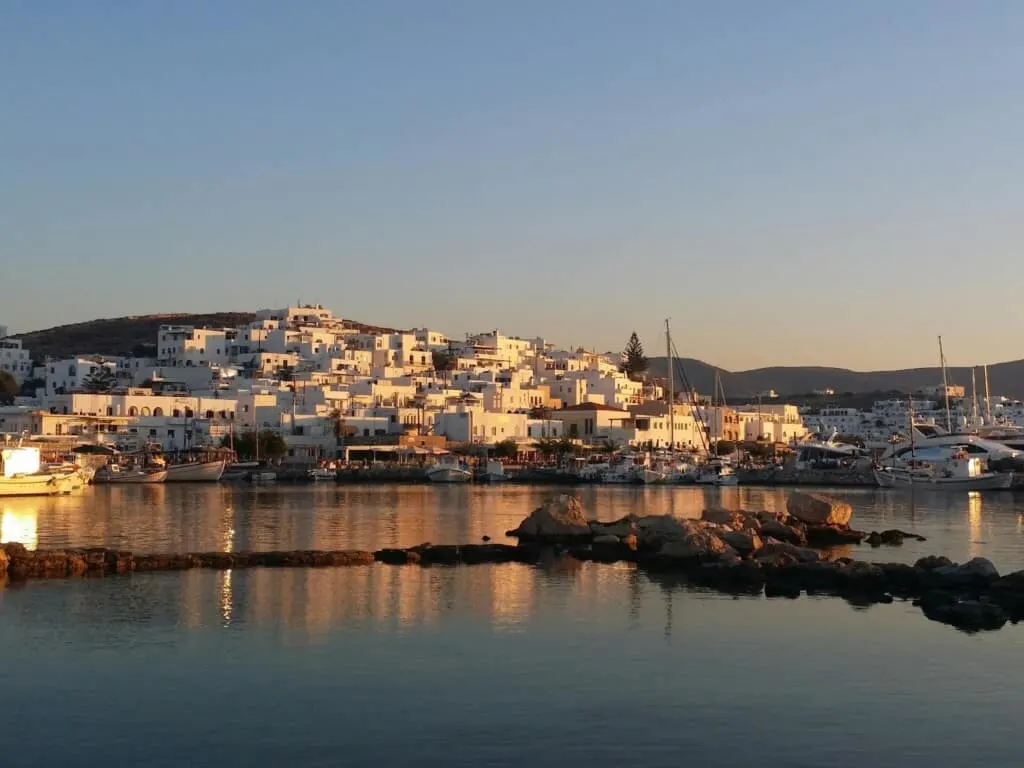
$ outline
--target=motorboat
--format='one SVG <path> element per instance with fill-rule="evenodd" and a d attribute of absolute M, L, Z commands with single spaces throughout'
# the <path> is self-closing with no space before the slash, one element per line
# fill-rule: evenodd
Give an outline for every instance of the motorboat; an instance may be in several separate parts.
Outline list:
<path fill-rule="evenodd" d="M 1002 442 L 982 437 L 974 433 L 962 433 L 950 432 L 936 425 L 928 424 L 915 424 L 912 428 L 911 439 L 890 445 L 880 457 L 879 463 L 884 466 L 889 466 L 920 455 L 925 451 L 933 449 L 947 457 L 962 449 L 972 456 L 984 460 L 990 468 L 999 464 L 1020 465 L 1024 460 L 1024 453 Z"/>
<path fill-rule="evenodd" d="M 738 477 L 730 463 L 720 458 L 712 458 L 697 469 L 695 480 L 698 485 L 733 486 L 738 485 Z"/>
<path fill-rule="evenodd" d="M 250 482 L 257 484 L 264 484 L 275 483 L 277 480 L 277 473 L 272 471 L 257 471 L 250 474 L 249 477 Z"/>
<path fill-rule="evenodd" d="M 464 483 L 472 480 L 472 473 L 467 464 L 453 456 L 448 455 L 440 457 L 439 461 L 426 469 L 426 477 L 430 482 L 441 483 Z"/>
<path fill-rule="evenodd" d="M 828 438 L 823 440 L 814 438 L 797 443 L 793 447 L 796 453 L 794 467 L 798 470 L 804 470 L 811 469 L 822 470 L 846 468 L 856 465 L 862 461 L 869 461 L 867 451 L 856 446 L 835 441 L 839 430 L 834 430 Z"/>
<path fill-rule="evenodd" d="M 947 458 L 916 458 L 907 461 L 901 466 L 877 467 L 874 471 L 875 480 L 881 488 L 908 488 L 913 487 L 949 491 L 967 491 L 1004 490 L 1010 488 L 1013 482 L 1013 473 L 992 472 L 987 469 L 982 460 L 972 455 L 964 447 Z"/>
<path fill-rule="evenodd" d="M 115 463 L 104 466 L 98 469 L 93 478 L 93 484 L 156 484 L 165 482 L 168 474 L 166 469 L 160 468 L 147 469 L 143 468 L 124 468 Z"/>
<path fill-rule="evenodd" d="M 43 471 L 40 452 L 38 448 L 18 446 L 0 449 L 0 496 L 50 496 L 70 492 L 72 488 L 71 481 L 59 474 Z"/>
<path fill-rule="evenodd" d="M 223 460 L 215 460 L 211 461 L 204 461 L 188 462 L 177 464 L 169 464 L 164 467 L 166 471 L 166 482 L 219 482 L 225 471 L 227 463 Z"/>

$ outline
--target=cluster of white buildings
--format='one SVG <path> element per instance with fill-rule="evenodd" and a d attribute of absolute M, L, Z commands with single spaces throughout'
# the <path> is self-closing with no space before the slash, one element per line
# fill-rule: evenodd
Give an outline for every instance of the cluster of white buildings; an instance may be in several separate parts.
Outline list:
<path fill-rule="evenodd" d="M 568 438 L 590 444 L 700 450 L 718 440 L 764 440 L 789 443 L 808 433 L 796 406 L 775 404 L 742 408 L 686 404 L 682 395 L 671 410 L 659 385 L 632 380 L 620 371 L 617 355 L 557 349 L 540 338 L 518 338 L 494 331 L 453 339 L 436 330 L 379 331 L 353 326 L 318 304 L 259 311 L 253 323 L 233 328 L 159 327 L 155 358 L 72 357 L 25 369 L 28 354 L 17 341 L 19 382 L 31 377 L 44 382 L 33 398 L 21 398 L 14 407 L 0 408 L 0 432 L 74 436 L 130 449 L 151 442 L 171 451 L 213 444 L 245 430 L 273 430 L 284 436 L 290 456 L 300 459 L 335 457 L 341 446 L 445 441 L 486 445 L 512 440 L 524 449 L 539 440 Z"/>

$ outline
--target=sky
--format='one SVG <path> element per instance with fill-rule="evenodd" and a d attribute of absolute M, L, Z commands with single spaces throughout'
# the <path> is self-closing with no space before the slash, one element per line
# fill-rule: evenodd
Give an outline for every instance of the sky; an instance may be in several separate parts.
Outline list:
<path fill-rule="evenodd" d="M 864 370 L 935 364 L 940 333 L 951 366 L 1024 358 L 1019 335 L 1024 319 L 1019 243 L 1024 242 L 1023 4 L 1012 0 L 859 0 L 707 0 L 346 0 L 342 2 L 5 0 L 0 6 L 0 320 L 15 332 L 127 314 L 248 309 L 320 302 L 347 318 L 397 327 L 428 326 L 454 335 L 491 329 L 599 350 L 620 349 L 635 329 L 652 355 L 661 350 L 666 317 L 680 354 L 736 370 L 772 365 L 834 365 Z"/>

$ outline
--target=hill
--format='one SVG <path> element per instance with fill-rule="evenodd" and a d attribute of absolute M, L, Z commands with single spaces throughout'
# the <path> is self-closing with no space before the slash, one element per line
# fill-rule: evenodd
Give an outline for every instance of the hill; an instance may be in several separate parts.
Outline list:
<path fill-rule="evenodd" d="M 160 314 L 103 319 L 71 324 L 15 335 L 31 353 L 37 363 L 47 357 L 60 358 L 74 355 L 155 356 L 157 332 L 161 325 L 185 325 L 198 327 L 229 328 L 247 324 L 257 319 L 255 312 L 184 313 Z M 393 332 L 393 329 L 345 320 L 346 326 L 362 332 Z"/>
<path fill-rule="evenodd" d="M 840 368 L 805 366 L 773 367 L 734 372 L 719 368 L 696 359 L 681 359 L 681 364 L 690 382 L 700 393 L 710 393 L 714 386 L 715 372 L 719 374 L 728 399 L 750 399 L 763 392 L 774 390 L 782 396 L 792 396 L 830 389 L 837 393 L 912 392 L 922 388 L 941 384 L 942 374 L 938 367 L 883 371 L 861 372 Z M 991 394 L 1024 399 L 1024 359 L 990 365 L 988 369 Z M 966 367 L 952 367 L 947 369 L 947 376 L 951 384 L 963 385 L 969 394 L 971 383 L 971 369 Z M 666 358 L 650 358 L 650 374 L 663 378 L 667 373 Z M 979 395 L 983 393 L 982 371 L 977 369 Z"/>

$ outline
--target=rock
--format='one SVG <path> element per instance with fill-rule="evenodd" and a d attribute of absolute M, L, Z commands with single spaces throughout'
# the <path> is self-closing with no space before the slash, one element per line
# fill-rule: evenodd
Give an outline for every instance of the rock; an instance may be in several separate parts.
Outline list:
<path fill-rule="evenodd" d="M 774 565 L 776 561 L 785 562 L 787 558 L 800 563 L 809 563 L 816 562 L 822 559 L 820 553 L 815 550 L 796 546 L 790 543 L 777 541 L 767 541 L 756 555 L 756 559 L 764 565 Z"/>
<path fill-rule="evenodd" d="M 0 548 L 0 577 L 6 576 L 8 566 L 9 562 L 9 558 L 5 549 Z"/>
<path fill-rule="evenodd" d="M 737 553 L 712 531 L 705 529 L 698 529 L 680 539 L 665 541 L 657 552 L 658 558 L 678 560 L 719 560 L 729 556 L 736 556 Z"/>
<path fill-rule="evenodd" d="M 998 571 L 992 562 L 985 558 L 976 557 L 961 565 L 945 565 L 930 570 L 929 581 L 932 585 L 945 588 L 966 587 L 984 588 L 999 579 Z"/>
<path fill-rule="evenodd" d="M 726 510 L 719 508 L 711 508 L 703 511 L 701 521 L 717 525 L 736 531 L 760 532 L 761 524 L 757 517 L 747 512 Z"/>
<path fill-rule="evenodd" d="M 939 556 L 931 555 L 918 559 L 915 563 L 914 567 L 924 571 L 932 571 L 940 567 L 953 565 L 952 561 L 948 558 L 944 556 Z"/>
<path fill-rule="evenodd" d="M 622 537 L 634 534 L 637 529 L 635 517 L 631 515 L 612 522 L 590 521 L 588 522 L 591 531 L 595 536 L 604 535 L 613 535 L 618 537 Z"/>
<path fill-rule="evenodd" d="M 680 541 L 695 532 L 705 530 L 706 525 L 694 520 L 676 518 L 671 515 L 660 515 L 637 518 L 638 541 L 641 546 L 653 550 L 658 550 L 662 544 L 668 541 Z"/>
<path fill-rule="evenodd" d="M 925 537 L 915 534 L 906 532 L 896 529 L 892 529 L 881 532 L 872 532 L 866 538 L 866 542 L 871 546 L 875 548 L 885 545 L 894 546 L 899 546 L 903 544 L 904 540 L 908 539 L 920 541 L 926 541 Z"/>
<path fill-rule="evenodd" d="M 551 540 L 591 536 L 591 529 L 583 513 L 579 498 L 566 494 L 560 494 L 551 498 L 522 521 L 516 530 L 509 533 L 509 535 L 527 539 L 551 539 Z"/>
<path fill-rule="evenodd" d="M 596 545 L 613 545 L 621 543 L 621 540 L 619 536 L 612 534 L 601 534 L 594 537 L 592 543 Z"/>
<path fill-rule="evenodd" d="M 805 543 L 806 539 L 802 531 L 792 526 L 786 525 L 780 522 L 776 517 L 762 522 L 760 532 L 763 537 L 770 537 L 777 540 L 787 542 L 798 545 Z"/>
<path fill-rule="evenodd" d="M 8 542 L 0 544 L 0 548 L 7 554 L 8 558 L 12 559 L 17 556 L 24 556 L 28 553 L 26 547 L 21 542 Z"/>
<path fill-rule="evenodd" d="M 742 530 L 738 531 L 726 531 L 719 534 L 719 536 L 724 542 L 735 550 L 741 555 L 748 556 L 753 554 L 760 550 L 763 545 L 763 541 L 757 534 Z"/>
<path fill-rule="evenodd" d="M 800 492 L 790 493 L 787 503 L 787 510 L 790 515 L 810 525 L 830 525 L 847 526 L 852 516 L 852 508 L 848 503 L 820 494 L 815 494 Z"/>
<path fill-rule="evenodd" d="M 421 560 L 418 553 L 408 551 L 403 549 L 388 548 L 374 552 L 374 556 L 376 561 L 391 565 L 401 565 L 417 563 Z"/>
<path fill-rule="evenodd" d="M 864 532 L 857 531 L 845 526 L 832 525 L 818 526 L 807 525 L 805 533 L 806 539 L 809 546 L 825 548 L 853 544 L 859 544 L 865 536 Z"/>

